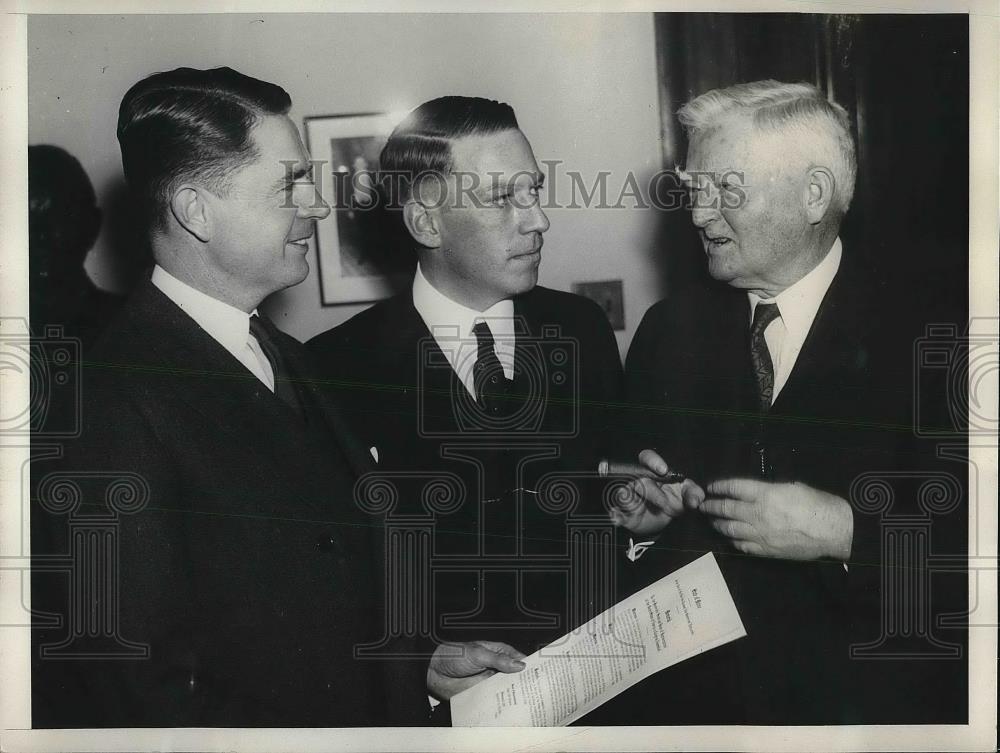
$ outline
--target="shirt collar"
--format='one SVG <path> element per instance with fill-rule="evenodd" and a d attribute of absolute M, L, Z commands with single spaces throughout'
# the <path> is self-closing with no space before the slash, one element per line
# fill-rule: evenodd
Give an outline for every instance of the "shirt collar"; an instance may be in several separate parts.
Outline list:
<path fill-rule="evenodd" d="M 514 308 L 512 299 L 503 299 L 481 313 L 454 301 L 439 291 L 427 280 L 418 264 L 413 284 L 413 297 L 414 305 L 432 334 L 437 338 L 439 334 L 465 338 L 471 336 L 474 325 L 479 321 L 486 321 L 495 339 L 512 339 L 514 335 Z"/>
<path fill-rule="evenodd" d="M 249 314 L 228 304 L 211 297 L 176 278 L 160 266 L 156 264 L 150 281 L 187 314 L 192 317 L 199 326 L 231 353 L 238 353 L 248 345 L 250 316 L 257 313 L 256 309 Z"/>
<path fill-rule="evenodd" d="M 839 269 L 842 256 L 842 243 L 838 237 L 822 260 L 807 274 L 795 283 L 784 290 L 772 299 L 764 299 L 754 293 L 748 293 L 750 305 L 750 319 L 752 323 L 755 308 L 758 303 L 776 303 L 783 323 L 793 340 L 804 341 L 824 297 Z"/>

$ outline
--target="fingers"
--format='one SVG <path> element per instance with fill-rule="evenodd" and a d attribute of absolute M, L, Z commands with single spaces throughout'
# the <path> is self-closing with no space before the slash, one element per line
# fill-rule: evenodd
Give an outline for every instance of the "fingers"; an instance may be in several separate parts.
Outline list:
<path fill-rule="evenodd" d="M 727 498 L 707 497 L 700 505 L 698 509 L 703 513 L 716 518 L 749 522 L 753 513 L 750 503 L 737 499 Z"/>
<path fill-rule="evenodd" d="M 719 497 L 747 501 L 757 501 L 761 499 L 768 487 L 768 482 L 746 478 L 729 478 L 714 481 L 709 484 L 706 491 L 710 497 Z"/>
<path fill-rule="evenodd" d="M 666 475 L 669 471 L 669 466 L 655 450 L 647 449 L 640 452 L 638 458 L 639 462 L 655 474 L 661 475 Z"/>
<path fill-rule="evenodd" d="M 503 642 L 482 640 L 476 642 L 495 652 L 503 654 L 518 660 L 526 658 L 527 655 L 510 645 Z"/>
<path fill-rule="evenodd" d="M 719 518 L 712 521 L 711 525 L 717 531 L 724 536 L 735 541 L 750 541 L 756 537 L 755 529 L 750 525 L 744 522 L 723 518 Z"/>
<path fill-rule="evenodd" d="M 683 503 L 680 495 L 675 485 L 661 485 L 652 479 L 642 478 L 633 480 L 630 484 L 638 495 L 649 505 L 671 516 L 679 515 L 683 510 Z"/>
<path fill-rule="evenodd" d="M 614 501 L 614 507 L 613 512 L 617 511 L 626 516 L 630 516 L 634 513 L 643 509 L 645 504 L 641 495 L 636 488 L 633 488 L 634 482 L 627 484 L 622 484 L 616 491 L 613 497 Z"/>
<path fill-rule="evenodd" d="M 684 506 L 690 509 L 699 509 L 706 497 L 706 493 L 699 485 L 690 479 L 685 479 L 681 485 L 681 495 L 683 500 Z"/>
<path fill-rule="evenodd" d="M 509 645 L 497 642 L 483 641 L 467 644 L 467 658 L 479 667 L 509 673 L 521 671 L 526 665 L 519 659 L 525 656 Z"/>
<path fill-rule="evenodd" d="M 614 496 L 616 510 L 623 516 L 627 518 L 645 510 L 647 505 L 668 515 L 673 516 L 679 515 L 683 510 L 683 502 L 680 494 L 675 487 L 680 485 L 659 485 L 655 480 L 646 478 L 636 478 L 621 487 Z M 616 517 L 612 510 L 612 519 Z"/>
<path fill-rule="evenodd" d="M 764 547 L 759 543 L 754 541 L 737 540 L 732 542 L 733 546 L 740 552 L 744 554 L 759 556 L 765 555 L 766 551 Z"/>

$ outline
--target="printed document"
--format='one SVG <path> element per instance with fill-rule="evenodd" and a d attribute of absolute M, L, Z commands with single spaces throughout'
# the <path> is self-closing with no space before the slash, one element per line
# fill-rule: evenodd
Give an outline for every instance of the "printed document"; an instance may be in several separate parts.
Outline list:
<path fill-rule="evenodd" d="M 523 660 L 526 666 L 520 673 L 498 673 L 450 699 L 453 726 L 564 726 L 576 720 L 639 681 L 674 664 L 746 635 L 744 626 L 713 554 L 708 553 L 619 603 L 582 626 Z"/>

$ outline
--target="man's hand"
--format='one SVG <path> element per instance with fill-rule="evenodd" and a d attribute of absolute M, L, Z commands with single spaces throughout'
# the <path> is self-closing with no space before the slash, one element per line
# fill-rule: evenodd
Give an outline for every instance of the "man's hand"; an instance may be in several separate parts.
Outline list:
<path fill-rule="evenodd" d="M 438 700 L 445 700 L 493 675 L 498 671 L 508 673 L 519 672 L 526 666 L 519 660 L 525 657 L 523 653 L 505 643 L 489 641 L 476 641 L 461 643 L 449 643 L 438 646 L 431 658 L 427 674 L 427 689 Z"/>
<path fill-rule="evenodd" d="M 751 479 L 722 479 L 707 485 L 708 496 L 697 508 L 713 518 L 713 527 L 730 540 L 735 548 L 743 553 L 784 559 L 807 560 L 828 557 L 847 562 L 850 555 L 853 536 L 853 512 L 848 502 L 836 496 L 800 483 L 777 483 Z"/>
<path fill-rule="evenodd" d="M 614 505 L 609 512 L 613 524 L 626 528 L 634 536 L 645 537 L 656 536 L 676 517 L 680 515 L 686 507 L 690 509 L 697 508 L 705 497 L 705 492 L 694 481 L 687 479 L 679 483 L 658 483 L 655 479 L 639 477 L 624 485 L 616 493 Z M 664 476 L 669 473 L 669 467 L 659 454 L 652 450 L 646 449 L 639 454 L 639 463 L 654 474 Z"/>

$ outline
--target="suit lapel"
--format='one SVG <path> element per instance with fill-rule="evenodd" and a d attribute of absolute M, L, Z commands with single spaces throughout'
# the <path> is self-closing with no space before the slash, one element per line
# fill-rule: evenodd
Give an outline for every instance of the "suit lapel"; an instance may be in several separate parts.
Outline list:
<path fill-rule="evenodd" d="M 305 412 L 307 421 L 311 423 L 322 423 L 323 429 L 329 432 L 356 476 L 361 476 L 373 469 L 372 457 L 359 439 L 349 430 L 340 406 L 336 399 L 322 391 L 313 375 L 315 371 L 309 366 L 303 349 L 285 347 L 282 352 L 292 376 Z"/>
<path fill-rule="evenodd" d="M 712 299 L 709 305 L 718 310 L 704 313 L 703 321 L 699 325 L 704 356 L 715 363 L 714 370 L 716 377 L 707 383 L 718 385 L 719 394 L 710 395 L 702 401 L 704 405 L 726 406 L 730 410 L 745 414 L 749 418 L 755 417 L 758 411 L 757 384 L 754 376 L 750 352 L 750 321 L 749 306 L 744 290 L 716 289 L 718 296 Z M 699 333 L 695 330 L 691 337 L 698 337 Z M 716 329 L 712 330 L 713 322 Z"/>
<path fill-rule="evenodd" d="M 450 363 L 412 302 L 412 293 L 400 297 L 401 309 L 398 317 L 391 317 L 399 323 L 388 340 L 394 344 L 392 357 L 396 359 L 402 384 L 413 385 L 414 420 L 428 428 L 432 427 L 442 431 L 453 432 L 456 428 L 456 389 L 464 389 Z"/>
<path fill-rule="evenodd" d="M 775 412 L 787 410 L 791 404 L 803 398 L 815 404 L 814 384 L 830 383 L 830 374 L 847 371 L 853 361 L 853 356 L 861 347 L 863 327 L 859 327 L 859 319 L 863 317 L 856 299 L 861 296 L 861 285 L 845 258 L 819 308 L 787 381 L 775 401 L 773 408 Z"/>
<path fill-rule="evenodd" d="M 534 314 L 528 294 L 513 298 L 515 343 L 514 370 L 514 387 L 516 392 L 524 397 L 530 389 L 528 382 L 531 367 L 527 362 L 529 350 L 528 340 L 532 338 L 538 338 L 540 334 L 537 330 L 537 319 Z"/>
<path fill-rule="evenodd" d="M 156 287 L 148 282 L 136 293 L 137 305 L 131 314 L 138 336 L 149 344 L 150 367 L 163 373 L 162 385 L 178 401 L 204 416 L 209 423 L 228 436 L 231 442 L 246 451 L 248 467 L 269 467 L 273 473 L 287 477 L 292 484 L 302 484 L 298 474 L 309 459 L 302 456 L 310 443 L 289 441 L 289 421 L 301 422 L 290 409 L 234 357 Z M 301 365 L 296 361 L 295 374 L 301 373 Z"/>

